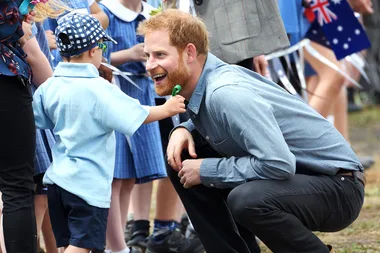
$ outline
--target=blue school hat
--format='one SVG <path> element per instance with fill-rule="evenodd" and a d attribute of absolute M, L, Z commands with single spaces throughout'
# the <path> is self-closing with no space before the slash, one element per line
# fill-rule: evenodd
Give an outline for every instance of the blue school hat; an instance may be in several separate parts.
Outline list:
<path fill-rule="evenodd" d="M 58 25 L 55 31 L 56 40 L 57 44 L 57 48 L 62 56 L 67 57 L 78 55 L 96 46 L 99 40 L 103 39 L 103 41 L 111 41 L 116 44 L 118 43 L 109 36 L 101 26 L 100 22 L 95 18 L 91 16 L 86 14 L 76 13 L 69 13 L 63 17 L 58 20 Z"/>

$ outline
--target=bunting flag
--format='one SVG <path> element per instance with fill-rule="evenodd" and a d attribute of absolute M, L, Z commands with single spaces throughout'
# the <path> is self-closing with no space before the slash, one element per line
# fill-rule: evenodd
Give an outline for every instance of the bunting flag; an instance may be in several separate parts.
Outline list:
<path fill-rule="evenodd" d="M 363 27 L 359 22 L 350 6 L 346 0 L 313 0 L 310 6 L 305 10 L 305 14 L 312 23 L 305 37 L 313 41 L 333 50 L 338 60 L 342 59 L 349 55 L 370 47 L 370 42 L 365 32 Z"/>

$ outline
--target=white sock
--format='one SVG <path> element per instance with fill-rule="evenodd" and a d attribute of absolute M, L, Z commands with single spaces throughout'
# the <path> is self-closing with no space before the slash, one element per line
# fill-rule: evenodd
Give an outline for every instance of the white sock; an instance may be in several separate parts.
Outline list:
<path fill-rule="evenodd" d="M 130 249 L 128 248 L 124 248 L 126 249 L 116 252 L 111 252 L 114 253 L 130 253 Z"/>

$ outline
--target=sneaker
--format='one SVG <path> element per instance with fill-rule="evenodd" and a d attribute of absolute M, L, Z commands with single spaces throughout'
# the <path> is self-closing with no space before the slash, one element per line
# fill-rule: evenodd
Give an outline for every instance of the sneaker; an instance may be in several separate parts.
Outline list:
<path fill-rule="evenodd" d="M 204 253 L 204 249 L 201 242 L 198 238 L 190 239 L 192 238 L 187 238 L 181 234 L 180 230 L 175 230 L 166 236 L 164 240 L 157 242 L 153 239 L 153 235 L 148 238 L 147 249 L 146 253 Z"/>
<path fill-rule="evenodd" d="M 134 222 L 134 220 L 132 219 L 128 221 L 126 225 L 124 236 L 125 241 L 126 243 L 131 239 L 132 235 L 132 230 Z"/>
<path fill-rule="evenodd" d="M 183 214 L 181 218 L 180 225 L 180 229 L 182 234 L 185 235 L 187 228 L 189 224 L 189 220 L 187 214 Z"/>
<path fill-rule="evenodd" d="M 142 252 L 146 252 L 145 251 L 147 247 L 147 242 L 149 234 L 149 232 L 144 230 L 137 230 L 132 234 L 131 239 L 127 242 L 127 246 L 130 247 L 134 248 L 135 247 L 141 248 Z"/>

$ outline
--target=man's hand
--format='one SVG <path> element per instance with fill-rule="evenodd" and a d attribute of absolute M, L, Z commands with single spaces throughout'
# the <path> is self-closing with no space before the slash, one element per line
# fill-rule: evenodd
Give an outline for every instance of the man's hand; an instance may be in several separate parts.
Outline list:
<path fill-rule="evenodd" d="M 191 159 L 183 161 L 182 165 L 182 169 L 179 171 L 178 175 L 180 178 L 180 182 L 183 184 L 184 188 L 189 188 L 193 186 L 201 184 L 200 171 L 200 166 L 204 159 Z"/>
<path fill-rule="evenodd" d="M 187 149 L 189 153 L 192 158 L 196 158 L 198 156 L 197 155 L 195 151 L 195 147 L 193 138 L 191 134 L 187 129 L 183 128 L 180 127 L 173 131 L 169 140 L 169 142 L 167 148 L 167 159 L 169 164 L 174 170 L 178 171 L 182 168 L 182 164 L 181 155 L 184 149 Z"/>
<path fill-rule="evenodd" d="M 371 14 L 374 12 L 373 7 L 372 0 L 349 0 L 349 2 L 354 11 L 358 12 L 362 14 Z"/>
<path fill-rule="evenodd" d="M 46 30 L 45 32 L 48 43 L 49 49 L 52 50 L 57 48 L 56 39 L 54 34 L 53 31 L 49 30 Z"/>
<path fill-rule="evenodd" d="M 267 74 L 268 61 L 266 60 L 265 55 L 260 55 L 253 58 L 254 71 L 261 75 L 265 77 Z"/>

